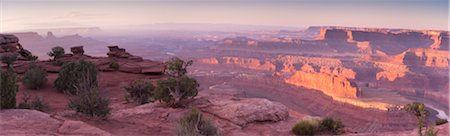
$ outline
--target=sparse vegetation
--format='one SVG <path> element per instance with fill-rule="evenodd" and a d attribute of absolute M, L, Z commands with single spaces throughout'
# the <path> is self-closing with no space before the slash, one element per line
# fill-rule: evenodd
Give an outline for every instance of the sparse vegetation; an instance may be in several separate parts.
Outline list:
<path fill-rule="evenodd" d="M 179 136 L 216 136 L 220 135 L 218 128 L 214 125 L 212 121 L 208 119 L 205 119 L 201 113 L 196 109 L 192 109 L 189 113 L 182 118 L 180 120 L 176 128 L 176 134 Z"/>
<path fill-rule="evenodd" d="M 146 103 L 153 102 L 154 100 L 153 93 L 155 88 L 149 80 L 138 80 L 134 81 L 128 85 L 123 88 L 127 91 L 128 96 L 127 94 L 126 99 L 127 101 L 131 99 L 131 100 L 140 104 L 144 104 Z"/>
<path fill-rule="evenodd" d="M 416 117 L 418 120 L 418 132 L 419 136 L 422 136 L 422 130 L 425 124 L 425 119 L 428 113 L 428 111 L 426 111 L 425 106 L 423 103 L 416 102 L 412 102 L 414 103 L 407 104 L 404 108 L 406 111 L 411 113 L 416 116 Z"/>
<path fill-rule="evenodd" d="M 30 97 L 28 95 L 24 95 L 23 99 L 21 103 L 19 103 L 17 108 L 22 109 L 31 109 L 41 111 L 47 111 L 49 109 L 49 105 L 41 98 L 43 97 L 36 97 L 31 101 L 30 102 Z"/>
<path fill-rule="evenodd" d="M 321 133 L 328 134 L 337 135 L 342 133 L 341 130 L 344 126 L 340 120 L 339 119 L 335 119 L 328 117 L 325 118 L 321 120 L 314 119 L 301 121 L 294 126 L 291 131 L 296 135 L 302 136 L 307 135 L 313 135 Z"/>
<path fill-rule="evenodd" d="M 438 131 L 439 130 L 435 130 L 434 127 L 434 126 L 431 126 L 427 128 L 425 132 L 425 136 L 439 136 L 437 135 Z"/>
<path fill-rule="evenodd" d="M 55 81 L 54 84 L 57 90 L 66 92 L 67 93 L 72 94 L 76 94 L 77 88 L 80 88 L 80 83 L 80 79 L 85 80 L 83 85 L 88 86 L 87 89 L 95 88 L 98 86 L 97 79 L 97 69 L 95 65 L 91 62 L 86 61 L 82 60 L 78 60 L 80 61 L 75 61 L 64 64 L 61 69 L 59 73 L 58 77 Z"/>
<path fill-rule="evenodd" d="M 69 103 L 69 108 L 81 113 L 88 115 L 92 117 L 98 117 L 103 118 L 110 114 L 109 100 L 101 96 L 97 88 L 92 88 L 88 90 L 81 90 L 77 91 L 80 92 L 74 97 L 76 98 L 71 99 Z"/>
<path fill-rule="evenodd" d="M 167 68 L 166 73 L 169 77 L 164 80 L 157 80 L 157 86 L 155 92 L 155 98 L 160 101 L 162 101 L 168 104 L 172 107 L 177 107 L 184 106 L 185 103 L 183 103 L 184 100 L 192 98 L 196 96 L 198 92 L 197 87 L 198 89 L 199 85 L 196 80 L 187 76 L 187 67 L 193 64 L 193 60 L 187 61 L 181 60 L 180 58 L 174 57 L 167 63 Z"/>
<path fill-rule="evenodd" d="M 8 64 L 7 65 L 8 68 L 12 68 L 12 64 L 17 60 L 17 54 L 9 53 L 4 53 L 1 57 L 0 55 L 2 63 Z"/>
<path fill-rule="evenodd" d="M 438 118 L 435 124 L 436 126 L 448 123 L 448 120 L 444 119 Z"/>
<path fill-rule="evenodd" d="M 301 121 L 294 126 L 291 131 L 296 135 L 301 136 L 311 136 L 317 134 L 319 131 L 319 127 L 320 121 L 318 120 L 304 120 L 306 121 Z"/>
<path fill-rule="evenodd" d="M 344 127 L 344 126 L 340 120 L 339 119 L 335 119 L 328 117 L 324 118 L 321 122 L 320 120 L 320 130 L 323 132 L 328 132 L 334 135 L 341 134 L 340 129 Z"/>
<path fill-rule="evenodd" d="M 43 69 L 35 65 L 31 65 L 30 67 L 24 75 L 22 81 L 22 82 L 27 88 L 34 89 L 38 89 L 44 85 L 47 81 L 47 72 Z"/>
<path fill-rule="evenodd" d="M 62 57 L 65 53 L 65 51 L 63 47 L 57 46 L 55 47 L 54 47 L 50 50 L 52 51 L 47 53 L 51 58 L 52 56 L 54 61 L 55 61 Z"/>
<path fill-rule="evenodd" d="M 117 70 L 121 67 L 120 66 L 117 61 L 116 59 L 112 59 L 110 65 L 109 63 L 109 67 L 115 70 Z"/>
<path fill-rule="evenodd" d="M 3 71 L 4 70 L 0 70 L 0 86 L 1 84 L 0 91 L 0 109 L 8 109 L 15 108 L 16 104 L 16 94 L 18 90 L 18 86 L 16 83 L 17 79 L 16 78 L 16 73 L 14 73 L 12 69 L 10 69 Z"/>

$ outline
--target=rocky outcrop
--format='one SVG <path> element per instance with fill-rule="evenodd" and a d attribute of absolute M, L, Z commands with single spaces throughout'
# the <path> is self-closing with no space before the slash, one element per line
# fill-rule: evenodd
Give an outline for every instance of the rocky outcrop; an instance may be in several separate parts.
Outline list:
<path fill-rule="evenodd" d="M 84 51 L 83 46 L 74 46 L 76 47 L 72 47 L 70 48 L 72 53 L 73 53 L 73 55 L 81 56 L 84 55 Z"/>
<path fill-rule="evenodd" d="M 399 59 L 403 60 L 403 64 L 407 65 L 418 66 L 432 67 L 437 68 L 441 68 L 448 69 L 449 65 L 449 60 L 448 55 L 449 55 L 448 51 L 435 50 L 429 49 L 418 48 L 414 48 L 406 51 L 399 55 L 398 56 Z"/>
<path fill-rule="evenodd" d="M 250 123 L 267 121 L 271 122 L 275 122 L 287 119 L 289 115 L 287 107 L 277 102 L 272 102 L 266 99 L 254 98 L 239 98 L 224 96 L 213 95 L 200 98 L 201 103 L 197 106 L 203 111 L 214 115 L 220 118 L 225 119 L 234 123 L 240 126 L 244 126 Z"/>
<path fill-rule="evenodd" d="M 126 59 L 138 61 L 142 61 L 143 60 L 142 57 L 136 56 L 134 56 L 127 52 L 126 51 L 124 48 L 120 48 L 117 46 L 108 46 L 109 50 L 108 54 L 107 52 L 108 57 L 112 58 L 121 59 Z"/>
<path fill-rule="evenodd" d="M 40 112 L 35 110 L 15 109 L 9 110 L 0 110 L 0 135 L 101 135 L 107 136 L 112 134 L 83 122 L 70 120 L 62 118 L 56 118 L 46 113 Z"/>
<path fill-rule="evenodd" d="M 8 35 L 0 34 L 0 55 L 7 53 L 8 53 L 16 55 L 18 60 L 30 60 L 34 59 L 32 54 L 28 50 L 24 49 L 20 43 L 19 44 L 19 40 L 16 36 L 12 35 Z"/>

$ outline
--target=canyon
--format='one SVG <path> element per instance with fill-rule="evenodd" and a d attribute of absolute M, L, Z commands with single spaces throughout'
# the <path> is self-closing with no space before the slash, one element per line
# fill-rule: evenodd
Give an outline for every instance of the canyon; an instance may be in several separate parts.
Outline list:
<path fill-rule="evenodd" d="M 56 102 L 49 114 L 56 117 L 57 121 L 52 121 L 52 127 L 65 131 L 58 132 L 48 131 L 48 134 L 80 134 L 74 131 L 64 130 L 67 125 L 55 126 L 73 121 L 81 121 L 84 129 L 97 130 L 92 132 L 108 135 L 123 135 L 127 134 L 140 135 L 171 135 L 176 122 L 187 110 L 165 108 L 155 103 L 138 106 L 126 103 L 123 97 L 125 93 L 119 85 L 137 79 L 144 78 L 155 80 L 163 77 L 165 60 L 175 55 L 182 58 L 194 60 L 194 65 L 187 72 L 200 82 L 199 94 L 194 103 L 205 115 L 213 120 L 226 135 L 291 135 L 290 128 L 300 120 L 314 118 L 333 117 L 341 119 L 348 130 L 347 135 L 407 135 L 415 132 L 416 124 L 415 117 L 401 109 L 404 105 L 416 101 L 425 103 L 429 112 L 426 124 L 432 124 L 439 118 L 446 118 L 449 114 L 449 64 L 448 49 L 449 31 L 345 27 L 333 26 L 313 26 L 304 30 L 294 31 L 283 30 L 258 32 L 208 32 L 164 37 L 155 33 L 150 36 L 145 35 L 125 38 L 86 37 L 82 35 L 63 36 L 59 37 L 49 33 L 44 37 L 32 32 L 14 33 L 20 40 L 20 44 L 41 59 L 37 64 L 43 67 L 50 73 L 50 82 L 55 79 L 59 68 L 52 66 L 45 55 L 52 46 L 59 45 L 71 50 L 62 60 L 71 61 L 83 58 L 95 63 L 101 72 L 101 86 L 109 90 L 107 94 L 111 98 L 114 112 L 112 118 L 106 122 L 94 121 L 67 113 L 64 104 L 66 100 L 63 95 L 53 92 L 54 88 L 49 87 L 42 91 L 32 95 L 49 95 L 56 98 L 50 102 Z M 19 74 L 24 73 L 29 62 L 21 61 L 13 65 Z M 117 72 L 107 67 L 111 62 L 110 58 L 116 58 L 121 67 Z M 448 127 L 438 126 L 440 134 L 448 134 Z M 43 119 L 45 115 L 29 112 Z M 5 135 L 19 132 L 5 131 Z M 11 114 L 6 111 L 0 114 Z M 18 44 L 19 40 L 11 42 Z M 15 111 L 19 113 L 30 111 Z M 19 94 L 18 99 L 24 94 Z M 163 33 L 175 33 L 172 31 Z"/>

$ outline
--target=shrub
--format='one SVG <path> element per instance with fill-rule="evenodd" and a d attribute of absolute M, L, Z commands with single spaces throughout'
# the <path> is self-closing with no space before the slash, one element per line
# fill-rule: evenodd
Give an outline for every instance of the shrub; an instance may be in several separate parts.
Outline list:
<path fill-rule="evenodd" d="M 60 71 L 57 79 L 55 80 L 54 84 L 57 90 L 66 92 L 67 93 L 72 94 L 76 94 L 77 89 L 75 88 L 79 88 L 81 87 L 77 85 L 83 85 L 88 87 L 83 87 L 88 89 L 95 88 L 98 86 L 97 79 L 97 69 L 95 65 L 91 62 L 90 62 L 82 60 L 78 61 L 75 61 L 67 63 L 63 65 Z M 81 84 L 80 83 L 82 78 L 85 83 Z"/>
<path fill-rule="evenodd" d="M 193 64 L 192 60 L 186 62 L 180 58 L 174 57 L 167 63 L 167 68 L 166 73 L 169 77 L 164 80 L 158 80 L 157 85 L 155 92 L 155 98 L 160 101 L 162 101 L 168 104 L 173 107 L 177 107 L 185 105 L 182 102 L 183 100 L 195 97 L 198 92 L 197 87 L 198 89 L 199 85 L 196 80 L 187 76 L 187 67 Z"/>
<path fill-rule="evenodd" d="M 314 135 L 319 132 L 319 121 L 317 120 L 304 120 L 306 121 L 301 121 L 294 126 L 291 131 L 296 135 L 300 136 L 309 135 Z"/>
<path fill-rule="evenodd" d="M 93 88 L 89 90 L 81 90 L 77 91 L 79 92 L 74 98 L 69 101 L 69 108 L 74 110 L 77 112 L 85 114 L 92 117 L 99 117 L 103 118 L 110 114 L 109 100 L 101 96 L 97 88 Z"/>
<path fill-rule="evenodd" d="M 168 79 L 164 80 L 158 80 L 157 82 L 157 86 L 155 90 L 155 98 L 160 101 L 162 101 L 168 104 L 173 107 L 185 106 L 182 102 L 185 99 L 192 98 L 196 96 L 198 92 L 199 91 L 197 89 L 199 85 L 195 79 L 187 77 L 188 76 L 183 76 L 178 79 L 170 77 Z"/>
<path fill-rule="evenodd" d="M 43 69 L 35 65 L 32 65 L 27 71 L 24 75 L 23 78 L 22 82 L 27 88 L 34 89 L 38 89 L 44 85 L 47 81 L 47 74 L 46 70 Z"/>
<path fill-rule="evenodd" d="M 426 129 L 425 134 L 425 136 L 439 136 L 437 135 L 438 131 L 439 130 L 435 130 L 434 127 L 435 126 L 430 126 L 430 127 Z"/>
<path fill-rule="evenodd" d="M 5 71 L 1 70 L 0 71 L 0 86 L 1 84 L 0 91 L 0 109 L 8 109 L 15 108 L 16 104 L 16 94 L 18 90 L 18 86 L 16 83 L 17 79 L 16 78 L 16 73 L 13 72 L 12 69 L 10 69 Z"/>
<path fill-rule="evenodd" d="M 54 46 L 51 50 L 51 52 L 46 53 L 51 57 L 53 57 L 53 60 L 56 60 L 62 57 L 65 53 L 65 51 L 63 47 L 57 46 L 55 48 Z"/>
<path fill-rule="evenodd" d="M 1 57 L 0 55 L 2 63 L 8 64 L 7 65 L 8 68 L 12 68 L 12 64 L 17 60 L 17 54 L 9 53 L 4 53 Z"/>
<path fill-rule="evenodd" d="M 216 136 L 220 135 L 218 130 L 216 126 L 213 124 L 211 120 L 203 118 L 203 115 L 196 109 L 192 109 L 189 113 L 182 118 L 180 120 L 176 128 L 176 132 L 178 136 Z"/>
<path fill-rule="evenodd" d="M 329 132 L 335 135 L 340 134 L 340 129 L 344 127 L 344 126 L 340 120 L 338 119 L 335 120 L 335 119 L 328 117 L 326 118 L 324 118 L 321 122 L 320 120 L 320 124 L 319 127 L 322 132 L 325 131 L 325 132 Z"/>
<path fill-rule="evenodd" d="M 121 67 L 120 66 L 117 61 L 118 60 L 113 59 L 109 65 L 109 67 L 115 70 L 117 70 Z"/>
<path fill-rule="evenodd" d="M 449 122 L 445 119 L 438 118 L 435 124 L 436 126 L 448 123 Z"/>
<path fill-rule="evenodd" d="M 404 105 L 404 110 L 411 113 L 411 114 L 415 115 L 418 120 L 418 132 L 419 136 L 422 136 L 422 128 L 423 128 L 425 123 L 425 119 L 428 113 L 429 112 L 425 109 L 425 105 L 422 103 L 418 102 L 415 102 L 408 104 L 405 106 Z"/>
<path fill-rule="evenodd" d="M 142 104 L 148 103 L 154 101 L 153 92 L 155 88 L 149 80 L 137 80 L 124 87 L 128 94 L 126 97 L 127 100 L 131 99 L 135 102 L 139 102 L 137 103 Z"/>
<path fill-rule="evenodd" d="M 29 101 L 29 97 L 30 96 L 26 95 L 22 98 L 23 100 L 23 102 L 19 103 L 18 106 L 19 109 L 32 109 L 40 111 L 45 111 L 49 109 L 48 103 L 45 102 L 42 98 L 43 97 L 35 97 L 35 99 L 33 99 L 30 103 Z"/>

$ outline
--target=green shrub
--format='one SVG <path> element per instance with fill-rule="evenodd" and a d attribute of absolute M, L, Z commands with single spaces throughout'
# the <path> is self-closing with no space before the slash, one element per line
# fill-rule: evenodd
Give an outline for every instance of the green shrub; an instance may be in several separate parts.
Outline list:
<path fill-rule="evenodd" d="M 124 87 L 128 95 L 126 96 L 126 100 L 132 99 L 134 102 L 138 102 L 139 104 L 143 104 L 147 103 L 152 102 L 154 101 L 153 92 L 155 88 L 149 80 L 137 80 Z"/>
<path fill-rule="evenodd" d="M 448 123 L 448 120 L 444 119 L 438 118 L 435 124 L 436 126 Z"/>
<path fill-rule="evenodd" d="M 0 55 L 2 63 L 8 64 L 7 65 L 8 68 L 12 68 L 12 64 L 17 60 L 17 54 L 9 53 L 4 53 L 1 57 Z"/>
<path fill-rule="evenodd" d="M 176 128 L 176 134 L 179 136 L 216 136 L 220 135 L 219 132 L 218 128 L 214 125 L 212 121 L 208 119 L 205 119 L 201 113 L 196 109 L 192 109 L 189 113 L 182 118 L 180 120 Z"/>
<path fill-rule="evenodd" d="M 328 117 L 324 118 L 321 122 L 320 120 L 320 124 L 319 127 L 322 132 L 327 132 L 331 133 L 335 135 L 340 134 L 340 129 L 344 127 L 344 126 L 340 120 L 338 119 L 335 120 L 335 119 Z"/>
<path fill-rule="evenodd" d="M 57 46 L 55 48 L 54 46 L 51 50 L 51 52 L 46 53 L 51 57 L 53 57 L 53 60 L 57 60 L 62 57 L 65 53 L 65 51 L 63 47 Z"/>
<path fill-rule="evenodd" d="M 166 73 L 169 77 L 164 80 L 157 80 L 157 86 L 155 90 L 155 98 L 160 101 L 166 102 L 170 106 L 175 107 L 184 106 L 183 100 L 192 98 L 196 96 L 198 92 L 199 85 L 196 80 L 187 76 L 187 67 L 193 64 L 192 60 L 186 62 L 180 58 L 174 57 L 167 63 L 167 68 Z"/>
<path fill-rule="evenodd" d="M 116 59 L 113 59 L 109 65 L 109 67 L 115 70 L 117 70 L 121 67 L 120 66 L 117 61 Z"/>
<path fill-rule="evenodd" d="M 15 108 L 16 104 L 16 94 L 18 90 L 18 85 L 16 84 L 17 78 L 16 73 L 11 69 L 5 71 L 1 70 L 0 71 L 0 109 L 8 109 Z"/>
<path fill-rule="evenodd" d="M 44 85 L 47 81 L 47 74 L 46 70 L 43 69 L 35 65 L 32 65 L 27 71 L 24 75 L 23 78 L 22 82 L 27 88 L 34 89 L 38 89 Z"/>
<path fill-rule="evenodd" d="M 309 135 L 309 136 L 317 134 L 319 131 L 319 121 L 317 120 L 304 120 L 306 121 L 301 121 L 294 126 L 291 131 L 296 135 L 301 136 Z"/>
<path fill-rule="evenodd" d="M 64 64 L 61 69 L 58 75 L 58 77 L 55 81 L 54 84 L 57 90 L 67 92 L 65 93 L 74 94 L 78 93 L 76 88 L 80 88 L 81 87 L 77 85 L 83 85 L 88 87 L 83 87 L 88 89 L 95 88 L 98 86 L 97 79 L 97 70 L 96 65 L 91 62 L 86 61 L 82 60 L 78 60 L 80 61 L 75 61 Z M 80 83 L 82 78 L 85 83 L 81 84 Z"/>
<path fill-rule="evenodd" d="M 79 92 L 74 98 L 69 101 L 69 108 L 74 110 L 77 112 L 93 117 L 99 117 L 103 118 L 110 114 L 109 100 L 101 96 L 97 88 L 93 88 L 89 90 L 81 90 L 77 91 Z"/>
<path fill-rule="evenodd" d="M 168 104 L 173 107 L 177 107 L 184 106 L 183 100 L 195 97 L 197 95 L 198 91 L 197 89 L 199 85 L 196 80 L 187 76 L 183 76 L 178 79 L 170 77 L 168 79 L 164 80 L 158 80 L 157 82 L 157 86 L 155 90 L 155 98 L 160 101 L 162 101 Z"/>
<path fill-rule="evenodd" d="M 40 111 L 46 111 L 50 108 L 49 107 L 48 103 L 45 102 L 42 98 L 43 97 L 35 97 L 30 103 L 29 98 L 29 96 L 25 95 L 22 99 L 24 100 L 22 102 L 18 104 L 18 108 L 21 109 L 32 109 Z"/>

